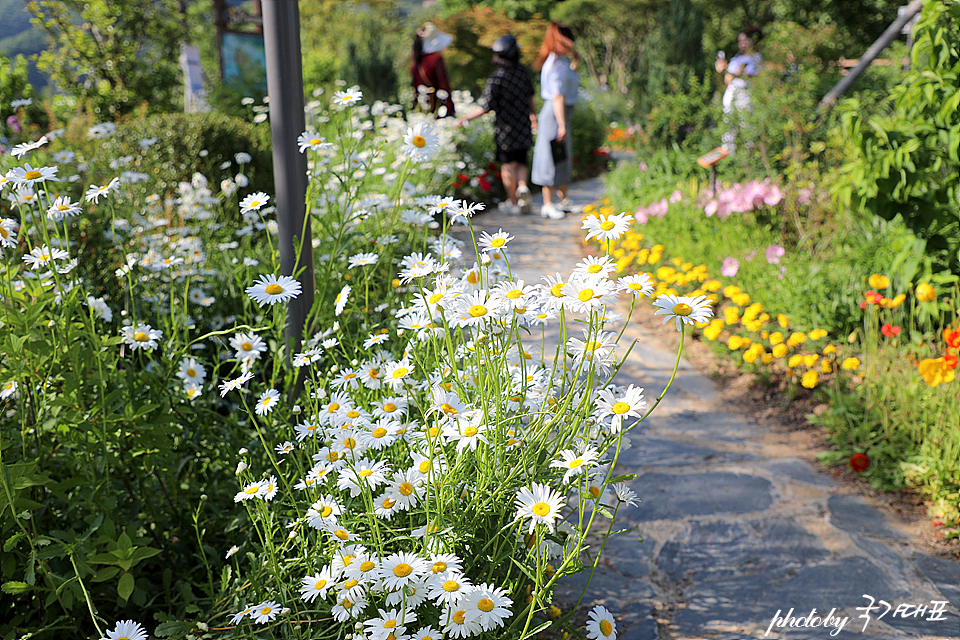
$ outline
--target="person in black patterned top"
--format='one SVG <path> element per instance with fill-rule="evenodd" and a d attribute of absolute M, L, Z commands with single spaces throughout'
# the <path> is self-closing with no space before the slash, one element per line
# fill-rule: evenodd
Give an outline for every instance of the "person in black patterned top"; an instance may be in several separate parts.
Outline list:
<path fill-rule="evenodd" d="M 479 109 L 457 120 L 459 126 L 492 110 L 496 115 L 494 129 L 497 161 L 501 163 L 501 174 L 508 200 L 500 205 L 500 210 L 513 215 L 523 212 L 528 213 L 530 205 L 530 193 L 527 182 L 529 148 L 534 144 L 532 132 L 536 125 L 536 112 L 533 99 L 534 89 L 530 73 L 520 62 L 520 49 L 513 35 L 500 37 L 493 45 L 494 59 L 497 69 L 487 82 L 483 93 L 478 101 Z"/>

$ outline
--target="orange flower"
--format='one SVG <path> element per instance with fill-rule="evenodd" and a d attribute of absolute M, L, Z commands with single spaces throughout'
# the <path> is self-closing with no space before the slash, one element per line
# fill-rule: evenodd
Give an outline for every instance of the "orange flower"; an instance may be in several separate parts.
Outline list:
<path fill-rule="evenodd" d="M 934 387 L 941 383 L 949 383 L 955 379 L 955 372 L 945 358 L 941 357 L 936 359 L 926 359 L 920 362 L 917 369 L 929 386 Z"/>
<path fill-rule="evenodd" d="M 944 340 L 949 347 L 955 349 L 960 349 L 960 330 L 957 330 L 946 328 L 943 333 Z"/>
<path fill-rule="evenodd" d="M 901 327 L 886 323 L 882 325 L 881 332 L 883 335 L 889 338 L 893 338 L 898 336 L 902 329 Z"/>
<path fill-rule="evenodd" d="M 868 284 L 874 289 L 887 289 L 890 285 L 890 281 L 888 277 L 878 274 L 872 274 L 868 280 Z"/>
<path fill-rule="evenodd" d="M 850 468 L 859 473 L 867 469 L 871 463 L 869 459 L 864 453 L 856 453 L 851 456 L 849 462 Z"/>

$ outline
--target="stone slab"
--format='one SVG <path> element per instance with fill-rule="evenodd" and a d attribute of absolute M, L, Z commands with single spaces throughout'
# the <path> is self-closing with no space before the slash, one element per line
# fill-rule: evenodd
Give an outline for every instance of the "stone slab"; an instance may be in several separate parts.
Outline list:
<path fill-rule="evenodd" d="M 730 463 L 756 460 L 756 456 L 743 452 L 731 452 L 665 438 L 643 437 L 635 441 L 631 449 L 621 452 L 618 462 L 618 470 L 642 467 L 669 466 L 681 466 Z M 631 437 L 642 433 L 639 428 L 631 432 Z"/>
<path fill-rule="evenodd" d="M 896 540 L 904 540 L 906 536 L 890 527 L 886 518 L 882 512 L 870 505 L 860 496 L 853 494 L 841 494 L 832 496 L 828 500 L 829 520 L 832 525 L 842 530 L 863 535 L 888 538 Z"/>
<path fill-rule="evenodd" d="M 754 475 L 720 471 L 703 473 L 685 473 L 681 475 L 658 473 L 647 473 L 628 483 L 643 501 L 639 508 L 624 512 L 621 522 L 644 522 L 728 513 L 748 513 L 768 509 L 774 503 L 773 486 L 768 480 Z"/>

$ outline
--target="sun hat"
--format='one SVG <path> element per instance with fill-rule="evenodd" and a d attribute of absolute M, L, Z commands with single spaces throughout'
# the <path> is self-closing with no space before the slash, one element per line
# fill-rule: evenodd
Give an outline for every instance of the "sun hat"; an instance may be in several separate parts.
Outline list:
<path fill-rule="evenodd" d="M 518 59 L 520 54 L 520 48 L 514 36 L 510 35 L 506 35 L 497 39 L 493 44 L 491 48 L 494 53 L 503 58 L 509 60 L 514 61 Z"/>
<path fill-rule="evenodd" d="M 452 36 L 439 30 L 433 23 L 427 22 L 422 26 L 418 32 L 423 41 L 423 54 L 439 52 L 449 46 L 453 40 Z"/>

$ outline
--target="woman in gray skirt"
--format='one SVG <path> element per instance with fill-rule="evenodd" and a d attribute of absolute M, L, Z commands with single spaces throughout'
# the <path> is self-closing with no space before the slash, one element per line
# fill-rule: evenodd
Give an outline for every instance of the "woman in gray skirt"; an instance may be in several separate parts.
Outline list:
<path fill-rule="evenodd" d="M 565 216 L 567 186 L 571 180 L 573 156 L 570 127 L 580 84 L 579 78 L 572 66 L 578 60 L 574 48 L 574 35 L 568 27 L 550 22 L 534 68 L 541 69 L 541 96 L 544 103 L 538 119 L 538 134 L 534 149 L 531 177 L 533 183 L 542 186 L 543 202 L 541 217 L 559 220 Z"/>

